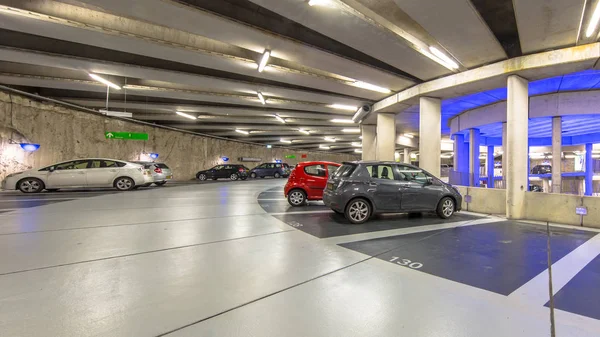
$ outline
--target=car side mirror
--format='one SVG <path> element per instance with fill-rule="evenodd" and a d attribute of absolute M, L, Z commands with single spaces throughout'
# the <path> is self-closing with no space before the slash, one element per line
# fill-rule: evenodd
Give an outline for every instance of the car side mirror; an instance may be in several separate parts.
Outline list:
<path fill-rule="evenodd" d="M 428 185 L 433 185 L 433 178 L 429 177 L 428 176 L 425 182 L 426 187 Z"/>
<path fill-rule="evenodd" d="M 49 172 L 54 172 L 55 171 L 55 167 L 53 166 L 52 165 L 49 169 Z"/>

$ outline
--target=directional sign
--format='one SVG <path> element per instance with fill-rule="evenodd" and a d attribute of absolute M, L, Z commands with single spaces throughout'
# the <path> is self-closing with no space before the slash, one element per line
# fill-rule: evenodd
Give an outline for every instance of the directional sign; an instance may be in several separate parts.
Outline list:
<path fill-rule="evenodd" d="M 285 155 L 285 158 L 288 159 L 294 159 L 297 157 L 294 155 Z"/>
<path fill-rule="evenodd" d="M 147 133 L 122 132 L 118 132 L 108 131 L 109 132 L 105 132 L 105 138 L 108 139 L 115 139 L 134 140 L 148 140 L 149 138 Z"/>

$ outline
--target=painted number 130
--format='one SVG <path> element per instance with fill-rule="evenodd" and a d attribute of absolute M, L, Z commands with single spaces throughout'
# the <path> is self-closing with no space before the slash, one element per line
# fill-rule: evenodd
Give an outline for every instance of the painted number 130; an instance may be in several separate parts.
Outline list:
<path fill-rule="evenodd" d="M 391 257 L 393 258 L 388 261 L 393 262 L 394 262 L 402 266 L 406 266 L 413 269 L 419 269 L 424 266 L 423 265 L 423 264 L 418 262 L 414 262 L 410 260 L 406 259 L 400 259 L 400 257 Z"/>

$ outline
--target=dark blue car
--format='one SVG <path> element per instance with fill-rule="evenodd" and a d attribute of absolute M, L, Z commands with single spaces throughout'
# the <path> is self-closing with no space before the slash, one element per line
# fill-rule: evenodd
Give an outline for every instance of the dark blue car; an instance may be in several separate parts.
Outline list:
<path fill-rule="evenodd" d="M 263 178 L 267 176 L 272 176 L 276 178 L 285 177 L 289 176 L 290 172 L 290 168 L 288 164 L 284 163 L 263 163 L 250 171 L 250 178 L 256 178 L 258 177 Z"/>

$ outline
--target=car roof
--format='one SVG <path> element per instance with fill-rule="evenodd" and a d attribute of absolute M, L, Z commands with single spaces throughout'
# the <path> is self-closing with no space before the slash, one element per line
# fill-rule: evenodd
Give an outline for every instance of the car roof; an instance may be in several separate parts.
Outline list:
<path fill-rule="evenodd" d="M 400 165 L 407 166 L 418 169 L 419 167 L 416 166 L 411 164 L 399 162 L 389 161 L 353 161 L 349 162 L 344 162 L 344 164 L 367 165 Z"/>
<path fill-rule="evenodd" d="M 301 166 L 306 166 L 322 164 L 330 165 L 334 165 L 339 166 L 343 164 L 327 161 L 307 161 L 305 162 L 301 162 L 296 165 Z"/>

